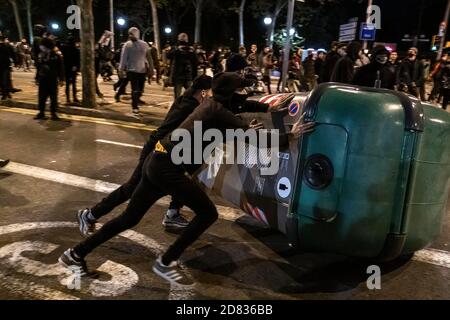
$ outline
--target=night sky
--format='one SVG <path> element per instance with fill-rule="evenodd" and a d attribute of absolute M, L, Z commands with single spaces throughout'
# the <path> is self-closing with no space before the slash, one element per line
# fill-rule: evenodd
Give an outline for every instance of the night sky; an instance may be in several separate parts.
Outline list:
<path fill-rule="evenodd" d="M 428 38 L 437 33 L 439 24 L 442 21 L 447 0 L 374 0 L 374 4 L 380 6 L 382 11 L 382 29 L 377 32 L 377 42 L 397 42 L 402 50 L 410 44 L 400 42 L 404 34 L 414 35 L 418 29 L 420 15 L 422 11 L 422 24 L 419 32 Z M 346 23 L 348 18 L 357 17 L 363 22 L 365 14 L 366 0 L 347 0 L 337 6 L 323 7 L 325 18 L 319 14 L 314 17 L 311 23 L 302 31 L 307 34 L 305 47 L 328 47 L 329 42 L 337 38 L 339 30 L 339 24 Z M 219 13 L 208 11 L 204 15 L 203 23 L 204 27 L 202 37 L 206 47 L 211 48 L 221 45 L 226 45 L 234 48 L 238 41 L 238 22 L 237 15 L 232 11 Z M 67 15 L 64 10 L 74 1 L 64 0 L 56 1 L 43 0 L 34 2 L 33 22 L 48 25 L 55 20 L 64 26 Z M 247 12 L 245 20 L 246 29 L 245 34 L 248 43 L 254 42 L 263 45 L 266 35 L 266 28 L 262 22 L 263 17 L 257 19 Z M 0 30 L 6 31 L 12 39 L 17 38 L 16 28 L 10 6 L 6 0 L 0 0 Z M 97 38 L 109 26 L 108 7 L 109 1 L 99 0 L 98 5 L 94 8 L 95 12 Z M 192 9 L 182 21 L 179 31 L 184 31 L 192 35 L 194 30 L 194 13 Z M 131 2 L 133 6 L 142 8 L 144 12 L 149 12 L 149 5 L 147 0 L 135 0 Z M 168 24 L 165 13 L 162 9 L 159 14 L 161 29 Z M 220 0 L 224 7 L 230 6 L 236 0 Z M 26 14 L 24 9 L 21 14 L 26 32 Z M 422 52 L 430 49 L 430 43 L 422 44 Z M 286 19 L 283 12 L 279 20 L 280 24 L 284 24 Z M 167 37 L 161 32 L 163 41 L 174 40 Z M 61 30 L 60 34 L 63 38 L 67 30 Z M 301 10 L 301 4 L 296 4 L 296 10 Z M 118 14 L 126 16 L 127 12 L 123 10 Z M 422 4 L 424 10 L 419 10 Z M 131 21 L 128 26 L 134 25 Z"/>

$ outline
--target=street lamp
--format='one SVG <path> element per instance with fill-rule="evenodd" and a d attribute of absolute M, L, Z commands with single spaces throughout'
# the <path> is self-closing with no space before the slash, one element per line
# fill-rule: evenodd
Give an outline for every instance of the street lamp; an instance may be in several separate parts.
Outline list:
<path fill-rule="evenodd" d="M 123 38 L 123 27 L 125 26 L 126 22 L 126 20 L 124 18 L 120 17 L 117 20 L 117 24 L 119 25 L 120 33 L 120 39 L 122 42 Z"/>
<path fill-rule="evenodd" d="M 59 30 L 60 28 L 59 24 L 57 23 L 52 23 L 51 26 L 51 28 L 55 31 Z"/>
<path fill-rule="evenodd" d="M 172 31 L 171 27 L 165 27 L 165 29 L 164 30 L 167 35 L 171 34 L 172 32 Z"/>
<path fill-rule="evenodd" d="M 268 26 L 268 25 L 272 24 L 272 20 L 273 21 L 271 17 L 267 17 L 265 18 L 264 19 L 264 24 Z"/>
<path fill-rule="evenodd" d="M 118 18 L 117 20 L 117 24 L 122 27 L 126 24 L 126 22 L 124 18 Z"/>

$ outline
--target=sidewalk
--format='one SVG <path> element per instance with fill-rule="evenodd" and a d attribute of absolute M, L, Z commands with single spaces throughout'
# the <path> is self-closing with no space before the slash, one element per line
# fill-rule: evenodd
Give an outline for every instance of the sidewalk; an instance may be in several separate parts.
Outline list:
<path fill-rule="evenodd" d="M 67 114 L 87 116 L 106 119 L 148 124 L 157 126 L 163 121 L 173 101 L 173 88 L 168 88 L 164 91 L 162 87 L 154 82 L 150 85 L 146 83 L 144 94 L 142 98 L 148 105 L 140 106 L 140 115 L 137 116 L 132 113 L 131 105 L 130 84 L 127 88 L 127 95 L 121 96 L 121 103 L 115 103 L 114 96 L 113 82 L 104 82 L 100 76 L 98 79 L 100 90 L 104 95 L 103 99 L 97 99 L 98 105 L 96 109 L 82 107 L 76 104 L 66 105 L 65 87 L 59 87 L 59 107 L 58 112 Z M 12 75 L 14 87 L 23 90 L 14 94 L 12 99 L 0 102 L 2 106 L 23 108 L 37 110 L 38 92 L 38 88 L 34 82 L 34 69 L 32 72 L 14 71 Z M 78 98 L 80 101 L 82 97 L 81 88 L 81 78 L 79 75 L 77 84 L 78 94 Z M 114 82 L 118 79 L 114 76 Z"/>

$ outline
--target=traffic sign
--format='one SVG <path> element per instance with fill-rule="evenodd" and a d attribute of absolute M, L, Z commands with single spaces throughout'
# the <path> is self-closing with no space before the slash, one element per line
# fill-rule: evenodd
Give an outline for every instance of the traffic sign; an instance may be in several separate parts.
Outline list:
<path fill-rule="evenodd" d="M 341 42 L 351 41 L 355 40 L 356 36 L 357 28 L 358 25 L 357 22 L 349 22 L 351 23 L 343 24 L 340 27 L 339 40 Z"/>
<path fill-rule="evenodd" d="M 374 41 L 376 36 L 376 25 L 372 24 L 362 23 L 361 25 L 360 40 L 370 41 Z"/>

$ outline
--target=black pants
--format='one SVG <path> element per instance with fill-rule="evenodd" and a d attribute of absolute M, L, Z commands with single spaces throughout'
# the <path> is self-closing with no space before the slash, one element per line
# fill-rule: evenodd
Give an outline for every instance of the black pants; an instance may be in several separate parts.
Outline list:
<path fill-rule="evenodd" d="M 50 110 L 52 114 L 56 114 L 57 109 L 58 105 L 58 83 L 57 79 L 39 79 L 39 102 L 38 104 L 40 113 L 43 114 L 45 113 L 45 108 L 47 99 L 50 98 L 51 103 Z"/>
<path fill-rule="evenodd" d="M 168 194 L 182 202 L 195 212 L 195 216 L 188 226 L 169 249 L 165 253 L 162 258 L 163 263 L 168 264 L 173 261 L 178 259 L 186 248 L 192 244 L 205 231 L 218 219 L 218 213 L 216 207 L 205 193 L 196 183 L 186 176 L 183 168 L 172 163 L 169 154 L 154 152 L 145 161 L 143 169 L 143 175 L 135 191 L 132 196 L 127 209 L 119 216 L 105 224 L 99 231 L 76 246 L 74 250 L 77 255 L 83 258 L 100 245 L 124 231 L 137 225 L 154 203 L 162 197 Z"/>
<path fill-rule="evenodd" d="M 10 92 L 9 83 L 10 71 L 9 66 L 8 68 L 0 69 L 0 87 L 2 95 L 2 97 L 6 98 L 8 97 Z"/>
<path fill-rule="evenodd" d="M 192 85 L 192 82 L 190 81 L 182 81 L 180 82 L 174 82 L 174 88 L 175 100 L 179 98 L 181 96 L 182 88 L 186 89 L 185 90 L 189 89 Z"/>
<path fill-rule="evenodd" d="M 271 90 L 271 79 L 269 75 L 265 75 L 264 77 L 263 75 L 263 81 L 265 85 L 266 85 L 268 89 L 268 93 L 270 94 L 272 93 Z"/>
<path fill-rule="evenodd" d="M 67 100 L 70 100 L 70 88 L 72 85 L 72 93 L 74 101 L 78 100 L 77 99 L 77 84 L 76 86 L 77 78 L 77 73 L 73 71 L 69 70 L 71 71 L 66 71 L 66 96 Z"/>
<path fill-rule="evenodd" d="M 441 91 L 441 93 L 443 97 L 443 104 L 442 106 L 444 110 L 446 110 L 450 101 L 450 88 L 442 88 Z"/>
<path fill-rule="evenodd" d="M 127 182 L 111 193 L 100 202 L 91 209 L 91 213 L 96 219 L 100 219 L 102 217 L 110 213 L 113 209 L 129 200 L 133 194 L 142 178 L 142 172 L 145 160 L 150 154 L 154 149 L 157 142 L 157 139 L 152 136 L 151 135 L 149 141 L 145 145 L 140 155 L 139 162 L 130 178 Z M 183 204 L 176 200 L 172 200 L 170 204 L 169 209 L 174 209 L 178 210 L 182 208 Z"/>
<path fill-rule="evenodd" d="M 116 85 L 118 89 L 117 91 L 117 95 L 120 96 L 125 94 L 126 92 L 126 88 L 129 83 L 129 82 L 128 78 L 120 78 Z"/>
<path fill-rule="evenodd" d="M 132 108 L 134 109 L 138 109 L 139 103 L 139 101 L 143 93 L 145 84 L 146 77 L 146 73 L 142 73 L 128 72 L 127 77 L 131 84 L 132 92 Z"/>

